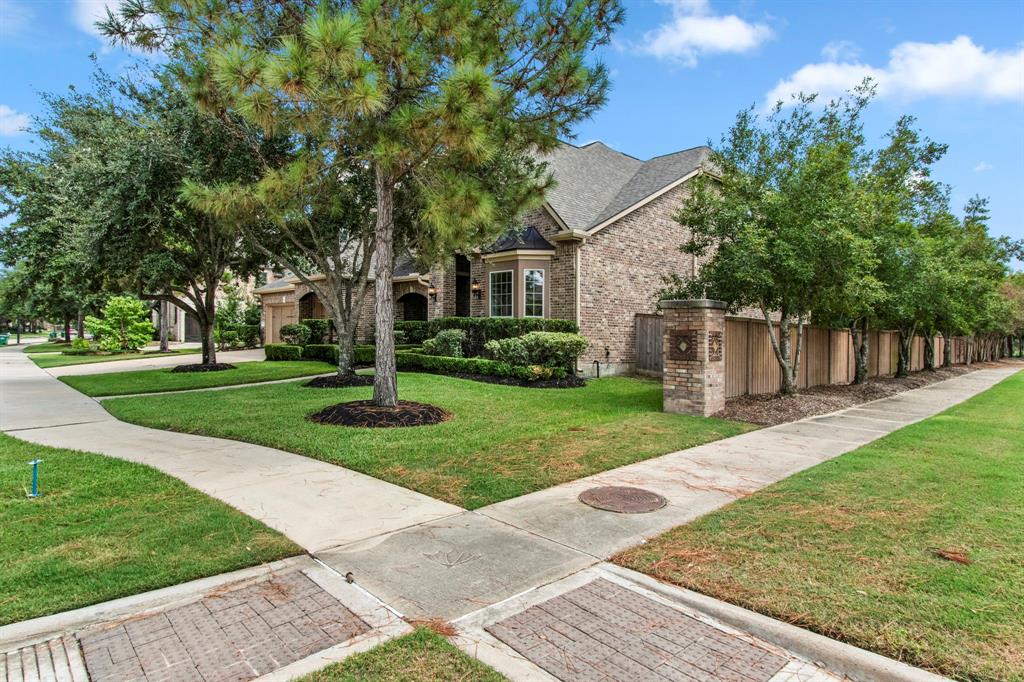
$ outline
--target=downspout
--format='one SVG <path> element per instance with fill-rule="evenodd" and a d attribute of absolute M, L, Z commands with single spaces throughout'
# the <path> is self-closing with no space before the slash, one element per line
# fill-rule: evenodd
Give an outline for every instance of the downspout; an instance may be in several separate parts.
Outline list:
<path fill-rule="evenodd" d="M 581 241 L 575 245 L 574 250 L 574 315 L 578 331 L 582 333 L 581 323 L 580 302 L 580 249 L 583 242 Z M 575 373 L 579 374 L 578 361 L 578 357 L 575 363 Z M 599 367 L 598 369 L 598 378 L 599 376 Z"/>

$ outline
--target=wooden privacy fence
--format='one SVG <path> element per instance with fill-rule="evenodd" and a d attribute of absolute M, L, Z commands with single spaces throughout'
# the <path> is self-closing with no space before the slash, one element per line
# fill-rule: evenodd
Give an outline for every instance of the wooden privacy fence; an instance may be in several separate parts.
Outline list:
<path fill-rule="evenodd" d="M 726 378 L 726 397 L 778 392 L 781 380 L 780 370 L 772 349 L 766 322 L 752 319 L 728 318 L 726 322 L 725 344 Z M 836 384 L 847 384 L 853 382 L 855 371 L 855 358 L 852 337 L 849 330 L 838 330 L 815 326 L 804 326 L 804 337 L 797 383 L 799 388 Z M 869 338 L 868 375 L 873 377 L 895 374 L 898 362 L 898 333 L 893 331 L 870 331 Z M 917 371 L 925 368 L 925 338 L 916 336 L 912 345 L 909 366 L 909 371 Z M 953 338 L 953 362 L 959 365 L 966 361 L 966 338 Z M 941 365 L 945 339 L 937 336 L 934 340 L 935 364 Z M 796 330 L 792 329 L 792 342 L 796 342 Z"/>
<path fill-rule="evenodd" d="M 636 371 L 640 374 L 661 377 L 663 370 L 663 350 L 662 346 L 663 322 L 663 316 L 655 314 L 637 314 L 635 319 L 636 331 Z"/>
<path fill-rule="evenodd" d="M 747 318 L 727 318 L 724 338 L 725 346 L 725 385 L 727 398 L 750 394 L 776 393 L 781 383 L 780 371 L 771 346 L 766 323 L 762 320 Z M 798 388 L 805 388 L 822 385 L 852 383 L 855 371 L 853 342 L 849 330 L 838 330 L 815 326 L 805 326 L 800 368 L 798 374 Z M 662 372 L 662 317 L 658 315 L 636 315 L 636 368 L 638 373 L 659 376 Z M 898 358 L 898 333 L 893 331 L 870 331 L 869 336 L 868 374 L 873 377 L 895 374 Z M 916 337 L 912 346 L 909 370 L 914 371 L 924 369 L 925 341 L 923 337 Z M 953 364 L 966 363 L 967 338 L 957 337 L 953 341 Z M 937 336 L 934 341 L 935 365 L 941 365 L 945 339 Z M 792 331 L 793 344 L 796 339 L 795 327 Z"/>

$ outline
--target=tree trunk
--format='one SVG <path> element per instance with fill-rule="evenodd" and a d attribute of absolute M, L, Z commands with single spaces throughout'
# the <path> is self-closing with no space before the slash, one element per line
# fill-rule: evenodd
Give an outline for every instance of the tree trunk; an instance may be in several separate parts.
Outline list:
<path fill-rule="evenodd" d="M 861 320 L 858 330 L 857 324 L 851 325 L 851 338 L 853 338 L 854 347 L 855 369 L 854 384 L 861 384 L 865 382 L 868 376 L 869 342 L 870 335 L 867 317 Z"/>
<path fill-rule="evenodd" d="M 197 320 L 199 324 L 202 342 L 202 364 L 216 364 L 217 360 L 214 333 L 216 315 L 215 300 L 215 289 L 208 288 L 204 297 L 204 307 L 198 311 Z"/>
<path fill-rule="evenodd" d="M 393 181 L 378 167 L 376 175 L 377 212 L 375 230 L 375 247 L 376 253 L 375 272 L 375 338 L 376 342 L 373 404 L 384 407 L 396 407 L 398 399 L 394 337 L 393 275 Z"/>
<path fill-rule="evenodd" d="M 80 340 L 85 338 L 84 315 L 80 309 L 77 313 L 76 326 L 77 336 Z"/>
<path fill-rule="evenodd" d="M 908 376 L 909 372 L 909 364 L 911 348 L 916 330 L 916 325 L 907 330 L 903 329 L 899 329 L 898 350 L 898 359 L 896 377 L 901 378 Z"/>
<path fill-rule="evenodd" d="M 160 351 L 165 352 L 169 351 L 168 330 L 168 316 L 170 304 L 166 301 L 161 300 L 159 303 L 159 335 Z"/>
<path fill-rule="evenodd" d="M 795 374 L 791 360 L 789 330 L 790 322 L 788 311 L 782 311 L 780 317 L 780 330 L 777 336 L 774 325 L 766 308 L 762 307 L 762 313 L 766 321 L 771 345 L 773 351 L 780 368 L 780 385 L 779 394 L 784 395 L 790 395 L 796 393 L 795 382 Z"/>
<path fill-rule="evenodd" d="M 70 316 L 65 315 L 64 320 L 64 338 L 65 342 L 71 342 L 71 323 Z"/>
<path fill-rule="evenodd" d="M 924 368 L 927 370 L 935 370 L 934 335 L 929 334 L 928 336 L 924 337 Z"/>
<path fill-rule="evenodd" d="M 943 348 L 943 362 L 942 366 L 945 368 L 949 368 L 953 366 L 952 348 L 953 344 L 953 340 L 951 332 L 947 331 L 942 333 L 944 341 Z"/>

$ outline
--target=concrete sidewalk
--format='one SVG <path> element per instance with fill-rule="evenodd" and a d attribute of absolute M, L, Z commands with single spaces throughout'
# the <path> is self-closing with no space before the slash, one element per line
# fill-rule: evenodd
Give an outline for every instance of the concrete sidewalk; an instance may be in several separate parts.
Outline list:
<path fill-rule="evenodd" d="M 292 453 L 234 441 L 162 431 L 128 424 L 114 419 L 98 402 L 79 393 L 38 368 L 22 352 L 0 352 L 0 430 L 22 439 L 44 445 L 94 452 L 146 464 L 177 478 L 276 529 L 310 552 L 350 543 L 461 512 L 460 508 L 372 477 Z"/>
<path fill-rule="evenodd" d="M 136 371 L 169 368 L 184 364 L 193 364 L 201 361 L 199 354 L 186 353 L 173 355 L 147 358 L 143 355 L 137 358 L 122 360 L 114 360 L 107 362 L 98 362 L 49 368 L 45 371 L 55 377 L 63 376 L 101 374 L 129 371 Z M 245 350 L 217 352 L 217 362 L 232 363 L 251 361 L 260 361 L 265 359 L 265 354 L 262 348 Z"/>

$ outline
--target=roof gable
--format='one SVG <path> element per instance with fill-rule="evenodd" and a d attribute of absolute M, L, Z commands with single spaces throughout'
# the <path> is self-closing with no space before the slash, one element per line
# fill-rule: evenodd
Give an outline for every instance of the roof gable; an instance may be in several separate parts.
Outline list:
<path fill-rule="evenodd" d="M 705 145 L 642 161 L 617 151 L 598 141 L 579 147 L 564 142 L 539 160 L 546 161 L 557 183 L 547 194 L 547 203 L 570 230 L 591 230 L 698 170 L 711 154 Z"/>

